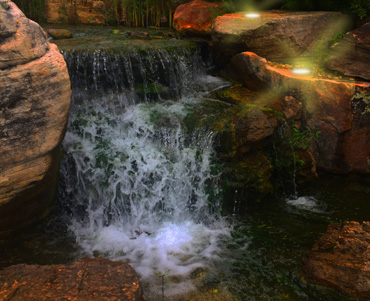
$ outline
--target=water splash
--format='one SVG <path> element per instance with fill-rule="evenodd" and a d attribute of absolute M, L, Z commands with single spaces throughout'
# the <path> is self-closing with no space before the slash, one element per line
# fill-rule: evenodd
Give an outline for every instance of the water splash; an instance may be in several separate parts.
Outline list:
<path fill-rule="evenodd" d="M 292 207 L 293 208 L 300 211 L 307 212 L 320 213 L 324 213 L 326 208 L 325 208 L 324 204 L 312 196 L 302 196 L 300 197 L 286 199 L 286 203 Z"/>

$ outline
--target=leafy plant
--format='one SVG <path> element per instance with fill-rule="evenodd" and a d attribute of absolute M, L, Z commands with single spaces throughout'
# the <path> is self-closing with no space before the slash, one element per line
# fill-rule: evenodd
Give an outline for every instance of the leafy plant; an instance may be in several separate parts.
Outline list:
<path fill-rule="evenodd" d="M 314 0 L 283 0 L 282 8 L 292 10 L 318 10 L 341 11 L 353 14 L 361 19 L 365 17 L 370 15 L 370 0 L 328 0 L 324 1 Z"/>
<path fill-rule="evenodd" d="M 14 2 L 22 11 L 27 17 L 35 21 L 39 22 L 44 21 L 44 0 L 14 0 Z"/>
<path fill-rule="evenodd" d="M 350 11 L 355 15 L 361 19 L 365 18 L 365 17 L 370 15 L 370 0 L 352 0 L 350 6 Z"/>
<path fill-rule="evenodd" d="M 340 41 L 344 37 L 346 33 L 346 32 L 342 30 L 340 31 L 331 39 L 330 40 L 330 46 L 334 45 L 335 44 Z"/>
<path fill-rule="evenodd" d="M 162 300 L 164 300 L 164 289 L 165 283 L 169 284 L 169 283 L 173 282 L 167 277 L 170 271 L 168 270 L 163 273 L 156 273 L 155 275 L 160 278 L 161 278 L 162 288 Z"/>
<path fill-rule="evenodd" d="M 370 113 L 370 95 L 365 93 L 364 91 L 360 91 L 353 95 L 354 96 L 350 99 L 353 101 L 356 101 L 357 99 L 357 104 L 356 102 L 355 107 L 356 109 L 359 105 L 360 102 L 362 107 L 361 111 L 361 115 L 363 115 L 367 113 Z"/>
<path fill-rule="evenodd" d="M 315 131 L 309 126 L 308 126 L 304 129 L 299 129 L 297 128 L 295 123 L 294 123 L 290 126 L 291 132 L 291 139 L 292 147 L 295 149 L 307 149 L 310 145 L 312 141 L 317 141 L 319 136 L 321 132 L 319 131 Z"/>

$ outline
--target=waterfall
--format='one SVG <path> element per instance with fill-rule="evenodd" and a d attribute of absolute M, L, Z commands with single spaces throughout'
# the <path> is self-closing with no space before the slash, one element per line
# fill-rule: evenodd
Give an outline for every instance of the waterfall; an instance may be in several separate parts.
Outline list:
<path fill-rule="evenodd" d="M 202 98 L 203 92 L 225 84 L 218 79 L 206 75 L 205 68 L 197 51 L 180 49 L 175 51 L 149 51 L 144 54 L 136 52 L 126 54 L 84 53 L 64 53 L 72 80 L 73 100 L 68 129 L 63 146 L 65 155 L 62 162 L 59 197 L 70 229 L 84 254 L 90 256 L 101 256 L 129 262 L 144 279 L 169 270 L 172 275 L 185 275 L 219 257 L 219 238 L 229 235 L 229 230 L 220 216 L 220 203 L 217 184 L 219 175 L 213 167 L 213 147 L 214 133 L 200 128 L 190 133 L 183 120 Z M 153 92 L 151 85 L 159 88 Z"/>

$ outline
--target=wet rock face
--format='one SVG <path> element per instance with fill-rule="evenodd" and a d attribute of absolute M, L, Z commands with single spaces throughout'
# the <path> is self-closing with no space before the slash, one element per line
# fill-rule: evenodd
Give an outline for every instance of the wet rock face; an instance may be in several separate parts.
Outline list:
<path fill-rule="evenodd" d="M 359 77 L 365 79 L 370 80 L 370 72 L 369 68 L 370 54 L 370 23 L 367 23 L 359 28 L 346 34 L 343 39 L 336 44 L 331 48 L 327 66 L 333 70 L 338 71 L 345 75 L 350 76 Z"/>
<path fill-rule="evenodd" d="M 266 12 L 261 12 L 259 18 L 247 18 L 244 13 L 236 13 L 223 15 L 218 17 L 213 21 L 212 28 L 212 37 L 211 42 L 212 50 L 218 63 L 225 65 L 232 56 L 244 51 L 252 51 L 258 55 L 270 59 L 283 59 L 306 56 L 310 56 L 312 51 L 317 47 L 318 43 L 331 38 L 341 30 L 346 27 L 347 21 L 343 14 L 332 12 L 297 12 L 275 11 L 270 11 Z"/>
<path fill-rule="evenodd" d="M 176 30 L 180 32 L 189 34 L 198 35 L 210 35 L 211 31 L 211 26 L 213 18 L 218 14 L 222 12 L 222 3 L 220 2 L 212 3 L 200 0 L 196 0 L 191 2 L 178 6 L 174 14 L 174 20 L 173 25 Z"/>
<path fill-rule="evenodd" d="M 253 90 L 266 91 L 270 89 L 284 95 L 291 93 L 295 94 L 297 100 L 303 104 L 303 113 L 309 126 L 320 133 L 317 143 L 313 143 L 314 153 L 318 166 L 328 171 L 345 172 L 356 172 L 370 173 L 370 163 L 369 159 L 370 149 L 370 125 L 369 118 L 370 114 L 365 107 L 365 101 L 360 99 L 356 101 L 352 99 L 361 89 L 370 90 L 370 84 L 317 78 L 313 78 L 309 76 L 299 76 L 294 74 L 289 70 L 276 68 L 270 65 L 267 60 L 251 52 L 245 52 L 235 56 L 227 68 L 229 75 L 247 87 Z"/>
<path fill-rule="evenodd" d="M 76 261 L 70 265 L 51 265 L 45 266 L 20 264 L 8 267 L 0 271 L 0 300 L 82 300 L 114 300 L 143 301 L 143 295 L 141 286 L 137 274 L 131 266 L 125 263 L 109 261 L 111 260 L 97 258 L 93 259 L 85 258 Z"/>
<path fill-rule="evenodd" d="M 0 23 L 7 26 L 8 37 L 0 42 L 0 151 L 1 155 L 0 166 L 0 236 L 10 231 L 26 225 L 40 217 L 47 212 L 55 190 L 60 152 L 60 146 L 66 127 L 71 94 L 70 83 L 67 69 L 63 58 L 55 45 L 48 43 L 42 29 L 35 23 L 27 19 L 11 1 L 4 1 L 1 5 Z M 4 13 L 4 3 L 8 6 Z M 15 22 L 7 22 L 8 19 Z"/>
<path fill-rule="evenodd" d="M 327 232 L 316 242 L 304 261 L 303 272 L 306 279 L 314 283 L 331 287 L 339 290 L 346 294 L 361 298 L 370 299 L 370 222 L 364 222 L 361 224 L 357 222 L 348 222 L 343 225 L 337 224 L 333 224 L 329 225 Z"/>

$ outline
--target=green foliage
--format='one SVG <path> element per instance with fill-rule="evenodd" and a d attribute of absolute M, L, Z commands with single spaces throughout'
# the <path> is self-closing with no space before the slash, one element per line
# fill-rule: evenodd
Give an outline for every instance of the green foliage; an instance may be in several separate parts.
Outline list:
<path fill-rule="evenodd" d="M 346 32 L 342 30 L 340 31 L 331 39 L 330 40 L 330 46 L 334 45 L 335 44 L 340 41 L 344 37 L 346 33 Z"/>
<path fill-rule="evenodd" d="M 166 272 L 162 273 L 155 273 L 155 276 L 159 277 L 160 279 L 161 277 L 162 287 L 162 300 L 164 300 L 164 286 L 166 282 L 168 284 L 172 282 L 167 276 L 168 276 L 170 271 L 168 269 Z"/>
<path fill-rule="evenodd" d="M 329 0 L 325 1 L 315 0 L 284 0 L 282 8 L 292 10 L 318 10 L 341 11 L 353 14 L 361 19 L 365 17 L 370 15 L 370 0 Z"/>
<path fill-rule="evenodd" d="M 360 111 L 361 109 L 361 115 L 363 115 L 367 113 L 370 113 L 370 94 L 366 94 L 364 91 L 360 91 L 353 95 L 354 96 L 350 99 L 354 102 L 356 101 L 358 102 L 354 105 L 357 107 L 361 106 Z"/>
<path fill-rule="evenodd" d="M 350 6 L 350 11 L 355 15 L 361 19 L 365 18 L 365 17 L 370 15 L 370 0 L 352 0 Z"/>
<path fill-rule="evenodd" d="M 291 134 L 291 143 L 293 148 L 296 149 L 306 149 L 310 146 L 312 141 L 317 141 L 318 138 L 321 132 L 319 131 L 314 131 L 310 126 L 306 126 L 306 128 L 304 129 L 298 129 L 294 121 L 290 126 Z"/>
<path fill-rule="evenodd" d="M 44 14 L 44 0 L 14 0 L 14 2 L 22 11 L 27 17 L 37 22 L 40 22 L 45 21 Z"/>
<path fill-rule="evenodd" d="M 154 26 L 158 27 L 165 24 L 172 28 L 173 11 L 172 10 L 173 4 L 172 0 L 111 0 L 115 9 L 117 17 L 116 20 L 118 24 L 122 23 L 125 25 L 137 27 Z M 118 18 L 120 14 L 122 17 Z"/>

